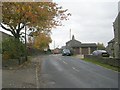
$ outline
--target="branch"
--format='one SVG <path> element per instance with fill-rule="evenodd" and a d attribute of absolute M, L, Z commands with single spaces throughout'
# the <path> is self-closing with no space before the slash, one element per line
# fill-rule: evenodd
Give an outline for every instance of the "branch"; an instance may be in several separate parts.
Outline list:
<path fill-rule="evenodd" d="M 20 27 L 20 23 L 18 23 L 18 30 Z"/>
<path fill-rule="evenodd" d="M 4 29 L 11 32 L 15 36 L 15 32 L 12 26 L 10 26 L 11 29 L 9 29 L 2 25 L 2 23 L 0 23 L 1 27 Z M 12 30 L 11 30 L 12 29 Z"/>
<path fill-rule="evenodd" d="M 14 32 L 15 29 L 10 25 L 9 26 Z"/>
<path fill-rule="evenodd" d="M 12 31 L 1 24 L 3 23 L 0 23 L 1 27 L 6 30 L 11 32 Z"/>
<path fill-rule="evenodd" d="M 20 28 L 20 24 L 18 25 L 18 29 L 16 29 L 18 35 L 22 29 L 23 29 L 25 25 L 23 24 L 22 28 L 21 26 Z"/>
<path fill-rule="evenodd" d="M 20 28 L 18 29 L 20 30 L 24 28 L 25 24 L 22 24 L 24 25 Z"/>

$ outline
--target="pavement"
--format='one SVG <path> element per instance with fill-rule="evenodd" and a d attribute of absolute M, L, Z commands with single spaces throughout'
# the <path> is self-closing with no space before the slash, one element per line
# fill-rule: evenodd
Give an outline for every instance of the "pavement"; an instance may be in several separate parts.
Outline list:
<path fill-rule="evenodd" d="M 37 73 L 39 72 L 40 68 L 40 64 L 41 60 L 40 56 L 35 56 L 37 57 L 34 57 L 29 61 L 18 67 L 15 68 L 17 69 L 3 69 L 2 72 L 2 88 L 38 88 L 38 77 L 39 77 Z"/>

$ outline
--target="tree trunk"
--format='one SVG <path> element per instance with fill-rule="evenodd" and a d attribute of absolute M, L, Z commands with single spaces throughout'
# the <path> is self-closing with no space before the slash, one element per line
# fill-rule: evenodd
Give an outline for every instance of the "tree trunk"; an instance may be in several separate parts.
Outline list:
<path fill-rule="evenodd" d="M 11 31 L 12 35 L 13 33 L 14 38 L 19 40 L 20 36 L 20 34 L 18 33 L 13 32 L 15 31 Z"/>

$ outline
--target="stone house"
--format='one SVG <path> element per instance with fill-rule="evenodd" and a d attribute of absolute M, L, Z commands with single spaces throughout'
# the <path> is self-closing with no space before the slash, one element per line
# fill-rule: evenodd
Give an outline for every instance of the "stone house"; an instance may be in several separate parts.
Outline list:
<path fill-rule="evenodd" d="M 107 45 L 106 49 L 110 54 L 112 57 L 116 58 L 120 58 L 120 20 L 119 22 L 120 18 L 120 11 L 119 13 L 114 22 L 113 21 L 114 35 L 114 39 L 112 39 L 112 40 L 108 42 L 108 47 Z"/>
<path fill-rule="evenodd" d="M 81 42 L 77 40 L 76 41 L 74 36 L 73 34 L 72 38 L 73 39 L 67 42 L 66 43 L 66 48 L 70 49 L 73 53 L 73 54 L 77 54 L 86 55 L 91 54 L 95 49 L 96 51 L 97 47 L 96 43 L 81 43 Z"/>
<path fill-rule="evenodd" d="M 106 50 L 110 55 L 111 57 L 115 57 L 114 52 L 114 46 L 115 40 L 113 38 L 112 40 L 108 42 L 108 47 L 107 45 Z"/>

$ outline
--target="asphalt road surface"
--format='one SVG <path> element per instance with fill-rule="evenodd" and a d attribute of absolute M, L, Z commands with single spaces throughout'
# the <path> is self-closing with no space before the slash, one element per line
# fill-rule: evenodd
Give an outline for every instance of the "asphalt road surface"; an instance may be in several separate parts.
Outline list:
<path fill-rule="evenodd" d="M 2 89 L 2 55 L 0 53 L 0 89 Z"/>
<path fill-rule="evenodd" d="M 62 56 L 58 54 L 57 55 L 53 55 L 45 56 L 42 57 L 43 59 L 41 70 L 40 83 L 40 87 L 45 88 L 118 88 L 118 73 L 114 71 L 110 70 L 107 69 L 100 66 L 95 65 L 91 63 L 83 61 L 83 60 L 78 59 L 74 57 L 68 56 Z"/>

